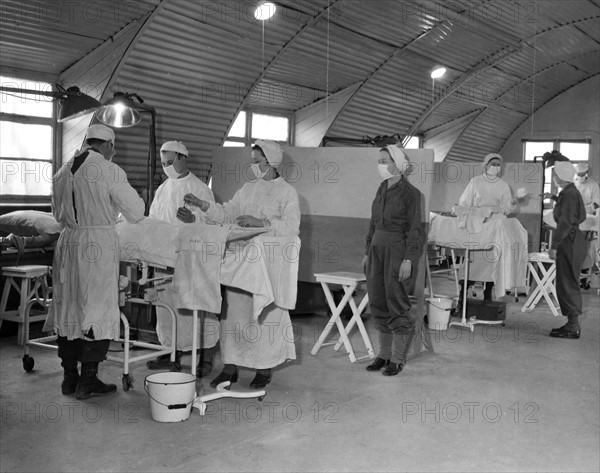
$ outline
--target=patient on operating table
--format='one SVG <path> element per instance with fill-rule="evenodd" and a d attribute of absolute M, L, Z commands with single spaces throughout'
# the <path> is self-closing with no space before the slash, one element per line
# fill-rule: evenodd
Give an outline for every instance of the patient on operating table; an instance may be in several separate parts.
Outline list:
<path fill-rule="evenodd" d="M 54 246 L 60 235 L 60 233 L 43 233 L 39 235 L 31 236 L 22 236 L 12 233 L 5 237 L 2 237 L 1 244 L 1 249 L 15 248 L 19 255 L 23 253 L 25 249 L 36 248 L 46 248 Z"/>

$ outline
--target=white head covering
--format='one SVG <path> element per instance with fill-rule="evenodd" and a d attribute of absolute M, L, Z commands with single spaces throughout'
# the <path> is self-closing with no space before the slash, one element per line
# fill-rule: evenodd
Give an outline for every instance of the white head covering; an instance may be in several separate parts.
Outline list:
<path fill-rule="evenodd" d="M 569 182 L 573 182 L 576 171 L 575 170 L 575 166 L 570 162 L 564 161 L 560 161 L 555 163 L 554 168 L 557 176 L 564 181 Z"/>
<path fill-rule="evenodd" d="M 497 153 L 491 153 L 486 155 L 482 164 L 482 169 L 484 172 L 486 168 L 490 161 L 495 158 L 500 160 L 500 163 L 503 164 L 503 159 L 501 155 Z"/>
<path fill-rule="evenodd" d="M 589 167 L 588 163 L 577 163 L 575 166 L 575 170 L 577 174 L 582 174 L 589 171 Z"/>
<path fill-rule="evenodd" d="M 113 130 L 109 127 L 105 125 L 99 124 L 94 124 L 89 126 L 86 133 L 86 140 L 91 139 L 97 139 L 110 142 L 114 145 L 115 141 L 115 134 Z"/>
<path fill-rule="evenodd" d="M 255 143 L 256 146 L 260 147 L 270 165 L 275 168 L 278 168 L 281 163 L 283 159 L 283 151 L 279 143 L 273 141 L 263 140 L 258 139 Z"/>
<path fill-rule="evenodd" d="M 189 156 L 188 151 L 186 147 L 182 142 L 176 141 L 168 141 L 163 144 L 160 150 L 161 152 L 165 151 L 169 151 L 184 155 L 184 156 L 188 157 Z"/>
<path fill-rule="evenodd" d="M 409 162 L 405 153 L 399 146 L 395 145 L 387 145 L 384 149 L 388 151 L 398 170 L 403 173 L 408 169 Z"/>

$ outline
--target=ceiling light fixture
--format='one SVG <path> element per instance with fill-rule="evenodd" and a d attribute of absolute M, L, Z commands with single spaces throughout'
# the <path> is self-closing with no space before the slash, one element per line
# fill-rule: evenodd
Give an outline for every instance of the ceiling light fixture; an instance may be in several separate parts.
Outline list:
<path fill-rule="evenodd" d="M 431 71 L 431 78 L 434 79 L 440 78 L 441 77 L 446 73 L 447 69 L 444 67 L 437 67 Z"/>
<path fill-rule="evenodd" d="M 270 18 L 275 14 L 276 10 L 276 5 L 271 2 L 261 2 L 257 7 L 254 13 L 254 15 L 257 20 L 264 21 Z"/>

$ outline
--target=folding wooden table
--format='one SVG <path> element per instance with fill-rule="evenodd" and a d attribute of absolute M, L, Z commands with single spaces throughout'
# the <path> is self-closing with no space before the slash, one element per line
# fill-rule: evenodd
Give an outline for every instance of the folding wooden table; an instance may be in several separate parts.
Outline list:
<path fill-rule="evenodd" d="M 343 344 L 351 362 L 363 359 L 375 357 L 372 345 L 362 320 L 361 315 L 368 303 L 368 294 L 366 293 L 357 307 L 353 294 L 359 284 L 367 280 L 363 273 L 341 272 L 319 273 L 315 274 L 316 281 L 320 282 L 331 310 L 331 316 L 318 340 L 311 351 L 311 355 L 316 355 L 323 346 L 333 345 L 336 352 Z M 357 357 L 348 336 L 356 324 L 367 350 L 367 355 Z M 329 284 L 342 286 L 344 290 L 344 295 L 340 303 L 336 305 Z M 341 319 L 341 314 L 347 303 L 351 307 L 353 315 L 345 328 Z M 338 340 L 331 342 L 324 343 L 335 325 L 340 335 Z"/>

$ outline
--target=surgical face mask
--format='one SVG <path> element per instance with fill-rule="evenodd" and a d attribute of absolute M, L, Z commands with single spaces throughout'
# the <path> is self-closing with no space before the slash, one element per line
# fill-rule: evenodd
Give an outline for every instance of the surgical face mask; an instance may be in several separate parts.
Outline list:
<path fill-rule="evenodd" d="M 263 172 L 261 171 L 260 166 L 258 163 L 252 163 L 251 166 L 250 166 L 254 174 L 257 179 L 262 179 L 266 174 L 268 170 L 268 169 Z"/>
<path fill-rule="evenodd" d="M 389 164 L 378 164 L 378 171 L 382 179 L 386 180 L 396 176 L 389 172 Z"/>
<path fill-rule="evenodd" d="M 499 166 L 489 165 L 486 170 L 486 174 L 490 176 L 496 176 L 500 171 L 500 166 Z"/>
<path fill-rule="evenodd" d="M 170 166 L 163 167 L 163 169 L 165 173 L 169 178 L 174 179 L 178 179 L 181 175 L 183 173 L 179 173 L 174 169 L 173 165 L 168 165 Z"/>

